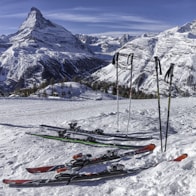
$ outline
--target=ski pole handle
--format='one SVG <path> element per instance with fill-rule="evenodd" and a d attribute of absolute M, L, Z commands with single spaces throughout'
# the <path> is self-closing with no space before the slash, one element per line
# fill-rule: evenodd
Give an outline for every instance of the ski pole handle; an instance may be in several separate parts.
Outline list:
<path fill-rule="evenodd" d="M 130 53 L 128 56 L 127 61 L 127 65 L 132 65 L 133 63 L 133 59 L 134 53 Z"/>
<path fill-rule="evenodd" d="M 113 57 L 112 64 L 115 65 L 117 64 L 115 63 L 118 63 L 119 52 L 116 52 L 114 56 Z"/>
<path fill-rule="evenodd" d="M 158 58 L 159 69 L 160 75 L 162 75 L 161 64 L 160 65 L 160 60 Z"/>
<path fill-rule="evenodd" d="M 159 59 L 156 55 L 154 58 L 155 59 L 156 69 L 158 72 L 158 68 L 159 66 L 159 71 L 160 75 L 162 75 L 161 64 Z"/>
<path fill-rule="evenodd" d="M 164 80 L 164 81 L 168 83 L 167 78 L 170 78 L 170 81 L 172 79 L 174 70 L 174 65 L 175 64 L 171 63 L 169 68 L 165 75 Z"/>

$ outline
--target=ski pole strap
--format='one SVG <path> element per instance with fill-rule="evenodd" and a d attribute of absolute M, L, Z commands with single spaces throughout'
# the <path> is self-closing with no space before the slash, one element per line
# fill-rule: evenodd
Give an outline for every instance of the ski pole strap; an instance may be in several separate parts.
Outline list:
<path fill-rule="evenodd" d="M 156 56 L 154 57 L 155 61 L 156 69 L 158 72 L 158 68 L 159 66 L 159 71 L 160 75 L 162 75 L 161 64 L 159 58 Z"/>
<path fill-rule="evenodd" d="M 171 63 L 169 68 L 166 73 L 164 79 L 164 81 L 168 83 L 167 78 L 172 78 L 173 77 L 174 65 L 175 64 Z"/>

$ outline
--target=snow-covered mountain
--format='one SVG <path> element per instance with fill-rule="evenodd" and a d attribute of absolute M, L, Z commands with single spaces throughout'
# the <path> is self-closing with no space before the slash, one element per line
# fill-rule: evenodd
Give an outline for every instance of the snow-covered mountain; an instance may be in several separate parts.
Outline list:
<path fill-rule="evenodd" d="M 40 11 L 36 8 L 32 7 L 27 17 L 16 33 L 8 36 L 0 36 L 0 83 L 1 89 L 6 87 L 13 90 L 19 88 L 31 86 L 34 84 L 39 84 L 46 80 L 50 80 L 52 78 L 58 81 L 66 79 L 70 79 L 76 76 L 88 75 L 99 68 L 104 65 L 104 61 L 96 58 L 89 48 L 70 32 L 63 27 L 52 22 L 44 18 Z"/>
<path fill-rule="evenodd" d="M 100 36 L 96 36 L 80 34 L 75 35 L 85 44 L 95 53 L 98 58 L 101 58 L 108 61 L 111 61 L 112 57 L 114 54 L 116 50 L 120 48 L 129 41 L 130 41 L 136 38 L 136 36 L 130 36 L 129 34 L 125 34 L 122 36 L 117 37 L 109 36 L 104 36 L 106 35 Z"/>
<path fill-rule="evenodd" d="M 181 27 L 177 27 L 167 30 L 156 35 L 144 35 L 129 42 L 122 47 L 118 51 L 124 54 L 134 53 L 133 66 L 133 86 L 136 90 L 140 90 L 147 93 L 151 93 L 155 94 L 157 89 L 156 85 L 156 79 L 155 62 L 154 57 L 157 56 L 159 57 L 162 67 L 163 74 L 165 74 L 169 67 L 171 63 L 175 64 L 174 68 L 173 87 L 173 93 L 177 94 L 186 95 L 192 95 L 196 93 L 196 21 L 186 24 Z M 109 64 L 109 65 L 105 67 L 93 74 L 93 76 L 99 80 L 106 81 L 112 81 L 112 82 L 116 80 L 116 69 L 113 64 Z M 119 71 L 119 80 L 121 84 L 126 85 L 130 84 L 130 70 L 123 70 L 125 69 Z M 164 75 L 160 76 L 160 94 L 168 94 L 168 84 L 163 81 Z M 127 59 L 123 56 L 119 55 L 119 66 L 126 66 Z"/>

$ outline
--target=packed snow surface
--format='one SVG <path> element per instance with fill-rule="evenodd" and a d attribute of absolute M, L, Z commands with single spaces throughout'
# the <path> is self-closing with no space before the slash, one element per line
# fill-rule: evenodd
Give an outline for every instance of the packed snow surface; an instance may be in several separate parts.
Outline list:
<path fill-rule="evenodd" d="M 15 195 L 20 196 L 89 196 L 93 195 L 100 196 L 126 196 L 167 196 L 171 195 L 182 196 L 188 195 L 192 196 L 196 196 L 196 123 L 195 119 L 196 103 L 196 98 L 176 98 L 171 100 L 170 121 L 167 153 L 161 153 L 159 135 L 159 126 L 157 106 L 157 100 L 132 100 L 131 105 L 130 125 L 127 130 L 129 100 L 120 100 L 120 111 L 119 116 L 120 132 L 132 134 L 139 136 L 152 136 L 154 139 L 147 141 L 129 141 L 129 144 L 142 145 L 152 143 L 157 144 L 154 152 L 146 156 L 138 155 L 129 159 L 121 160 L 120 163 L 125 164 L 125 168 L 135 168 L 156 162 L 161 162 L 157 166 L 146 170 L 134 175 L 129 175 L 122 177 L 88 182 L 72 183 L 68 185 L 48 186 L 31 188 L 20 188 L 10 187 L 0 182 L 0 195 L 11 196 Z M 69 122 L 75 120 L 83 128 L 90 130 L 97 128 L 103 129 L 106 133 L 110 132 L 116 133 L 117 129 L 117 113 L 116 100 L 77 100 L 71 101 L 63 100 L 8 98 L 0 98 L 0 129 L 0 171 L 1 181 L 6 178 L 11 179 L 24 179 L 53 178 L 55 173 L 38 174 L 34 175 L 27 172 L 24 168 L 38 166 L 62 164 L 70 161 L 73 155 L 80 152 L 85 153 L 90 153 L 94 156 L 106 152 L 107 148 L 95 147 L 40 138 L 25 134 L 26 132 L 56 134 L 55 132 L 41 129 L 39 124 L 46 124 L 67 127 Z M 165 133 L 167 114 L 167 99 L 161 99 L 162 128 Z M 83 168 L 83 171 L 94 172 L 106 168 L 109 164 L 105 164 L 95 165 L 88 168 Z M 169 161 L 183 153 L 187 153 L 189 157 L 180 162 L 175 162 Z"/>

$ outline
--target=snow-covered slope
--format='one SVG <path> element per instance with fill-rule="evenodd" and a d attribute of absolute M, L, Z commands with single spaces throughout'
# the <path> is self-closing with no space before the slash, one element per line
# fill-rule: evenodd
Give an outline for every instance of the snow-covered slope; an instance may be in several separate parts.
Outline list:
<path fill-rule="evenodd" d="M 70 79 L 78 75 L 87 75 L 101 67 L 104 63 L 102 60 L 95 58 L 92 52 L 74 35 L 63 27 L 52 22 L 44 18 L 40 11 L 36 8 L 32 7 L 26 20 L 22 24 L 17 32 L 5 38 L 1 36 L 0 43 L 0 80 L 1 86 L 6 85 L 13 90 L 13 89 L 30 86 L 34 84 L 39 84 L 45 80 L 49 80 L 52 78 L 58 81 L 65 79 Z"/>
<path fill-rule="evenodd" d="M 97 128 L 101 128 L 106 132 L 116 132 L 117 128 L 116 123 L 116 100 L 98 101 L 70 101 L 27 99 L 0 99 L 0 129 L 0 180 L 7 178 L 13 179 L 44 178 L 48 177 L 53 178 L 56 173 L 40 174 L 34 175 L 26 172 L 25 168 L 29 167 L 58 164 L 62 164 L 70 161 L 73 155 L 81 152 L 85 154 L 90 153 L 94 156 L 106 152 L 107 148 L 100 148 L 78 144 L 66 143 L 39 138 L 25 134 L 25 132 L 35 132 L 39 133 L 56 134 L 52 131 L 44 131 L 39 128 L 39 124 L 48 124 L 66 127 L 69 121 L 76 120 L 81 127 L 90 130 Z M 120 160 L 120 164 L 125 164 L 125 168 L 136 168 L 161 161 L 159 165 L 134 175 L 128 175 L 123 177 L 97 181 L 77 183 L 72 183 L 68 185 L 52 186 L 29 188 L 12 188 L 0 182 L 0 195 L 5 196 L 11 196 L 15 195 L 20 196 L 78 196 L 104 196 L 156 196 L 196 196 L 196 190 L 195 186 L 196 176 L 196 124 L 195 120 L 196 98 L 176 98 L 171 101 L 170 123 L 167 153 L 161 153 L 160 148 L 160 140 L 154 139 L 149 141 L 135 142 L 131 141 L 129 144 L 143 145 L 149 143 L 156 143 L 156 147 L 153 153 L 147 156 L 136 156 L 131 159 Z M 159 138 L 158 119 L 157 104 L 157 100 L 133 100 L 129 131 L 128 133 L 141 136 L 141 132 L 146 133 L 142 136 L 151 136 Z M 127 133 L 126 129 L 128 118 L 127 110 L 129 102 L 128 100 L 120 100 L 120 122 L 121 132 Z M 163 131 L 165 131 L 167 111 L 167 99 L 161 99 L 161 110 Z M 83 168 L 83 172 L 94 172 L 106 168 L 109 164 L 102 164 L 87 168 Z M 166 162 L 183 153 L 188 153 L 188 158 L 178 163 Z"/>
<path fill-rule="evenodd" d="M 196 21 L 191 22 L 181 27 L 176 27 L 172 29 L 162 32 L 155 36 L 143 36 L 135 39 L 129 42 L 122 47 L 119 51 L 126 54 L 134 53 L 133 66 L 133 85 L 136 90 L 140 90 L 149 93 L 156 93 L 156 83 L 155 62 L 154 57 L 158 56 L 161 62 L 163 74 L 165 74 L 171 63 L 175 63 L 174 70 L 174 75 L 173 79 L 174 87 L 175 94 L 187 95 L 191 95 L 195 94 L 196 90 Z M 115 67 L 111 63 L 106 67 L 105 67 L 94 74 L 94 76 L 100 80 L 110 81 L 114 81 L 116 77 L 116 71 Z M 121 84 L 128 84 L 130 79 L 130 71 L 121 70 L 119 74 L 119 79 Z M 161 94 L 165 94 L 167 89 L 168 89 L 168 85 L 163 81 L 164 75 L 160 77 L 160 82 Z M 119 62 L 121 59 L 126 57 L 119 57 Z M 126 60 L 123 61 L 126 63 Z"/>

